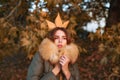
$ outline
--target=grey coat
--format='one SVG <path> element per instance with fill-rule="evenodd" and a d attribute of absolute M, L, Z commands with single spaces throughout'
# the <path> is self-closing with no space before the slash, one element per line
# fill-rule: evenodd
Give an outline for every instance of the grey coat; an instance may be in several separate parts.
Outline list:
<path fill-rule="evenodd" d="M 56 76 L 52 73 L 53 65 L 49 63 L 51 62 L 43 60 L 40 54 L 38 53 L 37 52 L 34 56 L 32 61 L 29 67 L 27 76 L 27 80 L 61 80 L 59 79 L 59 75 L 57 76 Z M 71 73 L 71 75 L 70 80 L 80 80 L 80 76 L 78 67 L 77 63 L 76 63 L 69 65 L 69 69 Z M 63 80 L 66 80 L 64 74 L 63 76 Z"/>

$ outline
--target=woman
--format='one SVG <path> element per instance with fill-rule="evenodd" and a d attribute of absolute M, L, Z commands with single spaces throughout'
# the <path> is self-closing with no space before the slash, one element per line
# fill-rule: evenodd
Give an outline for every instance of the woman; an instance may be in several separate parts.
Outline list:
<path fill-rule="evenodd" d="M 80 77 L 78 67 L 76 62 L 79 52 L 77 46 L 72 42 L 71 38 L 65 28 L 55 27 L 57 28 L 55 28 L 49 32 L 47 36 L 41 43 L 39 48 L 39 52 L 35 54 L 31 63 L 28 70 L 27 80 L 80 80 L 79 75 Z"/>

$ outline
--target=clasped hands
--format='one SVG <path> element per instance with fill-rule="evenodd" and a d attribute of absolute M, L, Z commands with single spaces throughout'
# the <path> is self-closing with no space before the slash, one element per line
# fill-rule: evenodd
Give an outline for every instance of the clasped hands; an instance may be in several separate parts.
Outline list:
<path fill-rule="evenodd" d="M 70 61 L 70 60 L 67 56 L 63 55 L 62 55 L 59 60 L 59 63 L 55 64 L 53 69 L 52 72 L 56 75 L 58 75 L 61 70 L 62 70 L 63 74 L 65 75 L 67 80 L 69 80 L 69 79 L 71 75 L 70 71 L 69 70 L 69 66 L 68 68 Z"/>

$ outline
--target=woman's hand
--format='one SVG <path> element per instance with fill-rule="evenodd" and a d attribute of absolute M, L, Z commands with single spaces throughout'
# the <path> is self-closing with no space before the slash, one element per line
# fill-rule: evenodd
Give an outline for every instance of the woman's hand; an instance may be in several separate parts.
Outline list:
<path fill-rule="evenodd" d="M 55 75 L 57 76 L 59 74 L 60 70 L 60 64 L 58 63 L 59 64 L 55 64 L 55 66 L 52 71 L 54 74 Z"/>
<path fill-rule="evenodd" d="M 64 56 L 61 56 L 60 60 L 61 68 L 63 72 L 66 77 L 67 80 L 69 80 L 71 75 L 71 74 L 69 70 L 69 66 L 68 68 L 70 60 L 67 56 L 63 55 Z"/>

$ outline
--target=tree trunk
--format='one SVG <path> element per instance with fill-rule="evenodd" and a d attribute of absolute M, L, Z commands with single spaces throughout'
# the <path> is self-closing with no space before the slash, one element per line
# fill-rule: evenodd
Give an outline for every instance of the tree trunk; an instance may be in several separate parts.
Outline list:
<path fill-rule="evenodd" d="M 110 26 L 115 25 L 119 23 L 120 21 L 120 0 L 111 0 L 110 5 L 110 7 L 107 20 L 106 23 L 107 21 L 106 26 L 107 27 L 112 27 Z"/>

